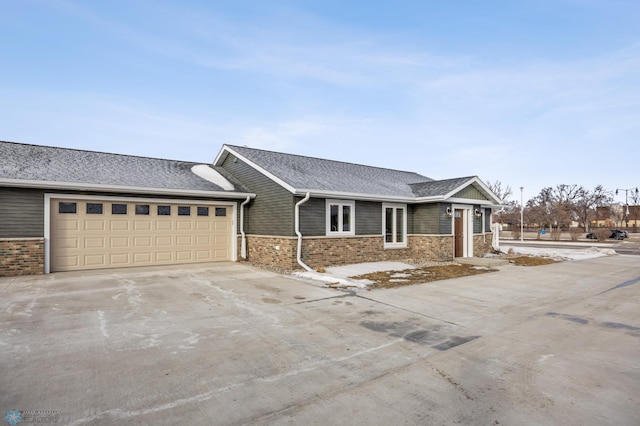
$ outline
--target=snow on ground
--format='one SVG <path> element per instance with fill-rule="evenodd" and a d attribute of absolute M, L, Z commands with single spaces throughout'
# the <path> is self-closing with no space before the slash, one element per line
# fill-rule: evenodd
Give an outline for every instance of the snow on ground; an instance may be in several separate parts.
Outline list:
<path fill-rule="evenodd" d="M 534 247 L 527 247 L 504 244 L 501 244 L 500 248 L 502 252 L 507 252 L 511 249 L 515 252 L 520 254 L 559 259 L 582 260 L 606 256 L 616 254 L 614 250 L 609 248 L 596 247 L 592 247 L 584 249 L 580 248 Z"/>

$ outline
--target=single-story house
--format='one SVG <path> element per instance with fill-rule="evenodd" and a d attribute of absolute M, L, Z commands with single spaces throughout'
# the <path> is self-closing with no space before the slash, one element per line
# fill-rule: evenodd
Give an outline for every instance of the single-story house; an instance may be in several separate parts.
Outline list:
<path fill-rule="evenodd" d="M 246 260 L 254 264 L 284 270 L 386 260 L 443 260 L 481 255 L 491 249 L 491 210 L 502 201 L 476 176 L 436 180 L 414 173 L 230 145 L 223 146 L 212 164 L 207 164 L 6 142 L 0 142 L 0 275 L 32 274 L 89 269 L 205 262 Z"/>

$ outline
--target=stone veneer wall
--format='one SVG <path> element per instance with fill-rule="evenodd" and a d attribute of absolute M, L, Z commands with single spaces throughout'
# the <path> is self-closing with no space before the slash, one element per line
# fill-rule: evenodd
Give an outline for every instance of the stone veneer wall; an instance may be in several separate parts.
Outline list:
<path fill-rule="evenodd" d="M 382 235 L 335 238 L 319 237 L 304 237 L 302 244 L 302 261 L 312 268 L 325 267 L 367 262 L 413 260 L 447 261 L 453 259 L 453 236 L 425 235 L 408 235 L 408 248 L 396 249 L 384 249 Z M 253 264 L 279 270 L 290 270 L 301 269 L 296 260 L 297 244 L 297 237 L 282 237 L 247 235 L 247 261 Z M 241 238 L 238 236 L 238 259 L 242 261 L 240 254 Z"/>
<path fill-rule="evenodd" d="M 488 233 L 484 234 L 480 234 L 474 235 L 473 250 L 474 251 L 473 256 L 476 257 L 484 257 L 484 255 L 493 251 L 492 242 L 492 233 Z"/>
<path fill-rule="evenodd" d="M 6 238 L 0 240 L 0 276 L 9 276 L 36 275 L 44 273 L 44 238 Z"/>

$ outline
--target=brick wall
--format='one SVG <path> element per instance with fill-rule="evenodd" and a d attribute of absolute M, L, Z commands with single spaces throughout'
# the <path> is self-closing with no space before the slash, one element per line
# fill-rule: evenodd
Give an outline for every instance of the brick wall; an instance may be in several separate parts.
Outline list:
<path fill-rule="evenodd" d="M 312 268 L 325 267 L 368 262 L 413 260 L 418 261 L 425 260 L 440 261 L 451 260 L 453 256 L 453 236 L 417 235 L 409 235 L 408 240 L 408 247 L 401 249 L 385 249 L 383 243 L 382 236 L 363 236 L 336 238 L 316 237 L 304 237 L 302 245 L 302 261 Z M 297 237 L 270 237 L 251 235 L 247 235 L 247 262 L 272 269 L 287 271 L 301 269 L 296 260 L 297 246 Z M 240 253 L 241 241 L 238 237 L 238 259 L 242 260 Z"/>
<path fill-rule="evenodd" d="M 0 239 L 0 276 L 38 275 L 44 273 L 44 238 L 27 238 L 23 239 L 13 238 L 7 239 Z"/>

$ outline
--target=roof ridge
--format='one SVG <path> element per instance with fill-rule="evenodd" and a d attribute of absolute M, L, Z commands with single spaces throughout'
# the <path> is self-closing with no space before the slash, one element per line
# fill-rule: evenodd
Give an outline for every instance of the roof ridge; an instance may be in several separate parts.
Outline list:
<path fill-rule="evenodd" d="M 4 141 L 0 140 L 0 144 L 2 143 L 26 146 L 36 147 L 57 150 L 75 151 L 78 152 L 100 154 L 114 156 L 128 157 L 144 159 L 167 161 L 187 163 L 194 164 L 205 164 L 211 166 L 211 164 L 207 163 L 182 160 L 171 159 L 167 158 L 153 157 L 137 155 L 117 153 L 84 149 L 44 145 L 27 143 L 10 141 Z"/>
<path fill-rule="evenodd" d="M 282 155 L 294 157 L 305 158 L 315 160 L 319 160 L 326 161 L 334 163 L 339 163 L 347 165 L 351 165 L 375 169 L 385 170 L 417 175 L 425 178 L 433 180 L 433 179 L 423 175 L 416 172 L 396 169 L 389 168 L 378 166 L 365 165 L 365 164 L 349 162 L 347 161 L 335 160 L 324 158 L 315 157 L 308 155 L 294 154 L 277 151 L 256 148 L 252 148 L 247 146 L 234 145 L 230 144 L 224 144 L 231 148 L 236 148 L 247 149 L 255 151 L 259 151 Z"/>

